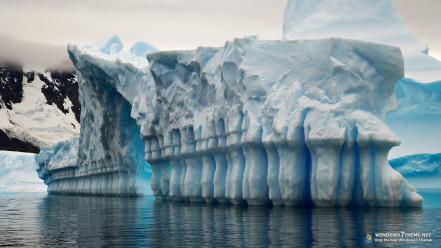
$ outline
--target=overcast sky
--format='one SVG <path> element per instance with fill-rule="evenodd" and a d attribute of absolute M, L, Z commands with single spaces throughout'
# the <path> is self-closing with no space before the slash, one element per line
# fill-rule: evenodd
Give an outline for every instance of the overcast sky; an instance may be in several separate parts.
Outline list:
<path fill-rule="evenodd" d="M 7 36 L 19 40 L 39 43 L 64 45 L 69 42 L 74 43 L 91 43 L 114 34 L 119 35 L 125 44 L 129 46 L 137 40 L 147 41 L 162 50 L 179 49 L 191 49 L 201 45 L 206 46 L 218 46 L 223 44 L 226 40 L 247 35 L 257 35 L 264 39 L 277 39 L 281 36 L 283 11 L 287 0 L 123 0 L 0 0 L 0 38 Z M 431 47 L 431 55 L 441 58 L 441 0 L 395 0 L 397 8 L 416 35 L 425 43 Z M 0 53 L 5 50 L 0 41 Z"/>

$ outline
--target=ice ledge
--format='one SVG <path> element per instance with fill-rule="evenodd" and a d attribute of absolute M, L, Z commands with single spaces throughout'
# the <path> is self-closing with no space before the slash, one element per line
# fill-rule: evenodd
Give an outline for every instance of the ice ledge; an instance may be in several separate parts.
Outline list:
<path fill-rule="evenodd" d="M 124 125 L 114 129 L 111 122 L 102 122 L 100 115 L 114 112 L 114 106 L 100 97 L 103 90 L 115 90 L 129 105 L 125 115 L 136 121 L 139 128 L 138 133 L 144 142 L 144 155 L 152 170 L 151 186 L 155 196 L 160 199 L 258 204 L 336 206 L 421 206 L 422 199 L 400 174 L 391 168 L 386 158 L 391 147 L 399 144 L 398 139 L 384 123 L 385 115 L 395 108 L 394 84 L 403 77 L 403 60 L 399 48 L 353 40 L 333 39 L 289 41 L 266 41 L 247 38 L 233 40 L 220 48 L 200 48 L 190 51 L 159 52 L 148 55 L 149 71 L 100 57 L 96 58 L 86 51 L 70 46 L 69 53 L 81 77 L 80 85 L 82 104 L 95 103 L 82 117 L 82 124 L 89 123 L 80 136 L 93 141 L 79 146 L 85 150 L 98 145 L 104 152 L 134 149 L 130 144 L 108 147 L 98 144 L 115 136 L 135 133 L 137 129 L 126 129 Z M 109 131 L 104 133 L 93 126 Z M 93 138 L 97 133 L 102 136 Z"/>

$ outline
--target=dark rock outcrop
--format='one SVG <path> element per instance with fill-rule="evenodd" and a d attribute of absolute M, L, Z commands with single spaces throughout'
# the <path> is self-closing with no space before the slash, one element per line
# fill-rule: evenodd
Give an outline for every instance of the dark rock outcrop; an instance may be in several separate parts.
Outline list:
<path fill-rule="evenodd" d="M 22 101 L 23 97 L 23 88 L 22 84 L 23 76 L 23 69 L 21 65 L 13 64 L 6 64 L 4 65 L 0 65 L 0 109 L 5 107 L 11 110 L 14 103 L 18 103 Z"/>

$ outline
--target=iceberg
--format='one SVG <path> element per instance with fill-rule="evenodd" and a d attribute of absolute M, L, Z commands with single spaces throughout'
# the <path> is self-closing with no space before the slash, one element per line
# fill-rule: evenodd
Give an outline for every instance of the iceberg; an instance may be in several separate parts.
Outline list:
<path fill-rule="evenodd" d="M 82 57 L 81 62 L 71 57 L 76 64 L 81 108 L 81 134 L 78 139 L 62 142 L 52 147 L 43 149 L 39 155 L 39 174 L 49 186 L 48 191 L 52 193 L 69 194 L 133 196 L 151 194 L 150 183 L 151 170 L 144 158 L 144 144 L 141 138 L 139 127 L 131 116 L 131 111 L 141 114 L 143 106 L 138 107 L 144 100 L 143 96 L 149 92 L 146 84 L 138 82 L 147 81 L 144 76 L 148 70 L 148 63 L 146 59 L 137 56 L 155 48 L 137 42 L 131 52 L 122 51 L 122 41 L 115 35 L 107 41 L 81 48 L 89 53 Z"/>
<path fill-rule="evenodd" d="M 439 131 L 441 126 L 441 81 L 430 83 L 420 83 L 410 79 L 405 78 L 397 82 L 395 92 L 397 100 L 397 106 L 396 110 L 387 116 L 387 123 L 391 128 L 400 138 L 402 142 L 401 145 L 392 149 L 389 155 L 391 159 L 410 155 L 411 154 L 419 154 L 428 153 L 433 154 L 441 152 L 441 132 Z"/>
<path fill-rule="evenodd" d="M 393 0 L 371 0 L 367 1 L 361 0 L 288 0 L 284 14 L 283 33 L 282 35 L 283 39 L 314 39 L 332 37 L 338 37 L 352 39 L 362 40 L 397 46 L 401 48 L 404 57 L 406 77 L 422 82 L 433 82 L 441 79 L 441 61 L 429 56 L 426 45 L 417 39 L 412 33 L 395 9 Z"/>
<path fill-rule="evenodd" d="M 391 166 L 398 171 L 410 182 L 416 187 L 421 188 L 441 188 L 441 152 L 436 154 L 418 154 L 397 158 L 390 161 Z"/>
<path fill-rule="evenodd" d="M 39 179 L 35 173 L 35 170 L 37 167 L 35 160 L 36 155 L 31 153 L 16 152 L 6 151 L 0 151 L 0 192 L 45 192 L 47 187 L 46 186 L 41 179 Z"/>
<path fill-rule="evenodd" d="M 401 206 L 420 206 L 422 199 L 400 174 L 392 169 L 387 162 L 387 154 L 390 148 L 400 143 L 397 138 L 383 122 L 387 114 L 395 107 L 394 82 L 403 76 L 402 55 L 397 48 L 350 40 L 334 39 L 287 41 L 260 41 L 254 38 L 245 38 L 227 42 L 223 48 L 200 48 L 193 51 L 153 53 L 147 56 L 157 92 L 151 98 L 159 99 L 152 109 L 155 114 L 142 134 L 146 142 L 146 160 L 152 165 L 153 177 L 160 175 L 161 179 L 152 182 L 152 189 L 159 198 L 195 201 L 225 201 L 234 203 L 263 204 L 270 202 L 275 205 L 301 205 L 311 203 L 317 206 Z M 169 187 L 162 187 L 162 181 L 170 182 Z"/>
<path fill-rule="evenodd" d="M 150 169 L 143 160 L 137 160 L 138 163 L 126 164 L 134 159 L 132 154 L 125 154 L 127 158 L 116 157 L 116 155 L 122 156 L 116 152 L 108 151 L 100 157 L 85 157 L 84 150 L 80 148 L 80 138 L 73 138 L 75 139 L 65 141 L 48 148 L 42 148 L 39 154 L 36 158 L 38 176 L 48 185 L 47 192 L 57 194 L 91 195 L 110 196 L 130 196 L 147 195 L 151 194 L 149 187 Z M 106 157 L 109 159 L 117 159 L 118 163 L 111 163 L 111 160 L 107 161 L 99 160 Z M 110 164 L 103 164 L 106 162 Z"/>
<path fill-rule="evenodd" d="M 130 52 L 107 53 L 99 46 L 69 46 L 68 53 L 77 70 L 80 91 L 81 113 L 81 134 L 79 140 L 75 173 L 61 180 L 63 186 L 51 187 L 53 193 L 114 193 L 116 186 L 130 182 L 125 175 L 136 176 L 151 168 L 151 189 L 156 198 L 177 201 L 199 201 L 255 205 L 268 204 L 281 205 L 352 206 L 421 206 L 422 198 L 401 175 L 390 167 L 387 156 L 390 149 L 399 144 L 399 140 L 384 122 L 387 113 L 395 108 L 394 84 L 403 77 L 403 60 L 400 50 L 395 47 L 353 40 L 335 39 L 284 41 L 264 41 L 251 36 L 226 42 L 224 47 L 201 47 L 195 50 L 149 53 L 144 61 Z M 50 168 L 52 155 L 46 156 L 41 155 L 40 170 L 61 171 Z M 115 177 L 95 182 L 110 171 Z M 55 174 L 42 173 L 49 176 L 44 181 L 51 185 Z M 119 47 L 119 41 L 115 38 L 116 45 L 105 43 L 105 47 Z M 84 182 L 71 184 L 71 177 Z M 112 173 L 121 170 L 128 171 L 124 175 Z M 63 166 L 70 163 L 57 163 Z"/>

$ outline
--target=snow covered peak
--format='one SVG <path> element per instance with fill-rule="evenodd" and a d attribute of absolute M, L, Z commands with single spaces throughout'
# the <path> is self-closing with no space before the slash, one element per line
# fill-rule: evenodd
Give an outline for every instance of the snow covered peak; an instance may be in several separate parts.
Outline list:
<path fill-rule="evenodd" d="M 71 138 L 79 134 L 80 128 L 80 104 L 78 98 L 78 85 L 76 76 L 74 71 L 62 69 L 50 69 L 43 71 L 30 70 L 20 64 L 0 64 L 0 150 L 24 151 L 29 152 L 38 152 L 39 147 L 52 145 L 63 140 Z"/>
<path fill-rule="evenodd" d="M 399 46 L 402 50 L 405 61 L 405 69 L 406 77 L 412 78 L 419 81 L 428 82 L 436 81 L 441 79 L 441 62 L 433 58 L 422 52 L 425 48 L 425 45 L 415 38 L 400 16 L 396 11 L 392 0 L 372 0 L 368 1 L 358 0 L 289 0 L 284 14 L 283 35 L 283 39 L 311 39 L 331 37 L 336 37 L 363 40 Z"/>

